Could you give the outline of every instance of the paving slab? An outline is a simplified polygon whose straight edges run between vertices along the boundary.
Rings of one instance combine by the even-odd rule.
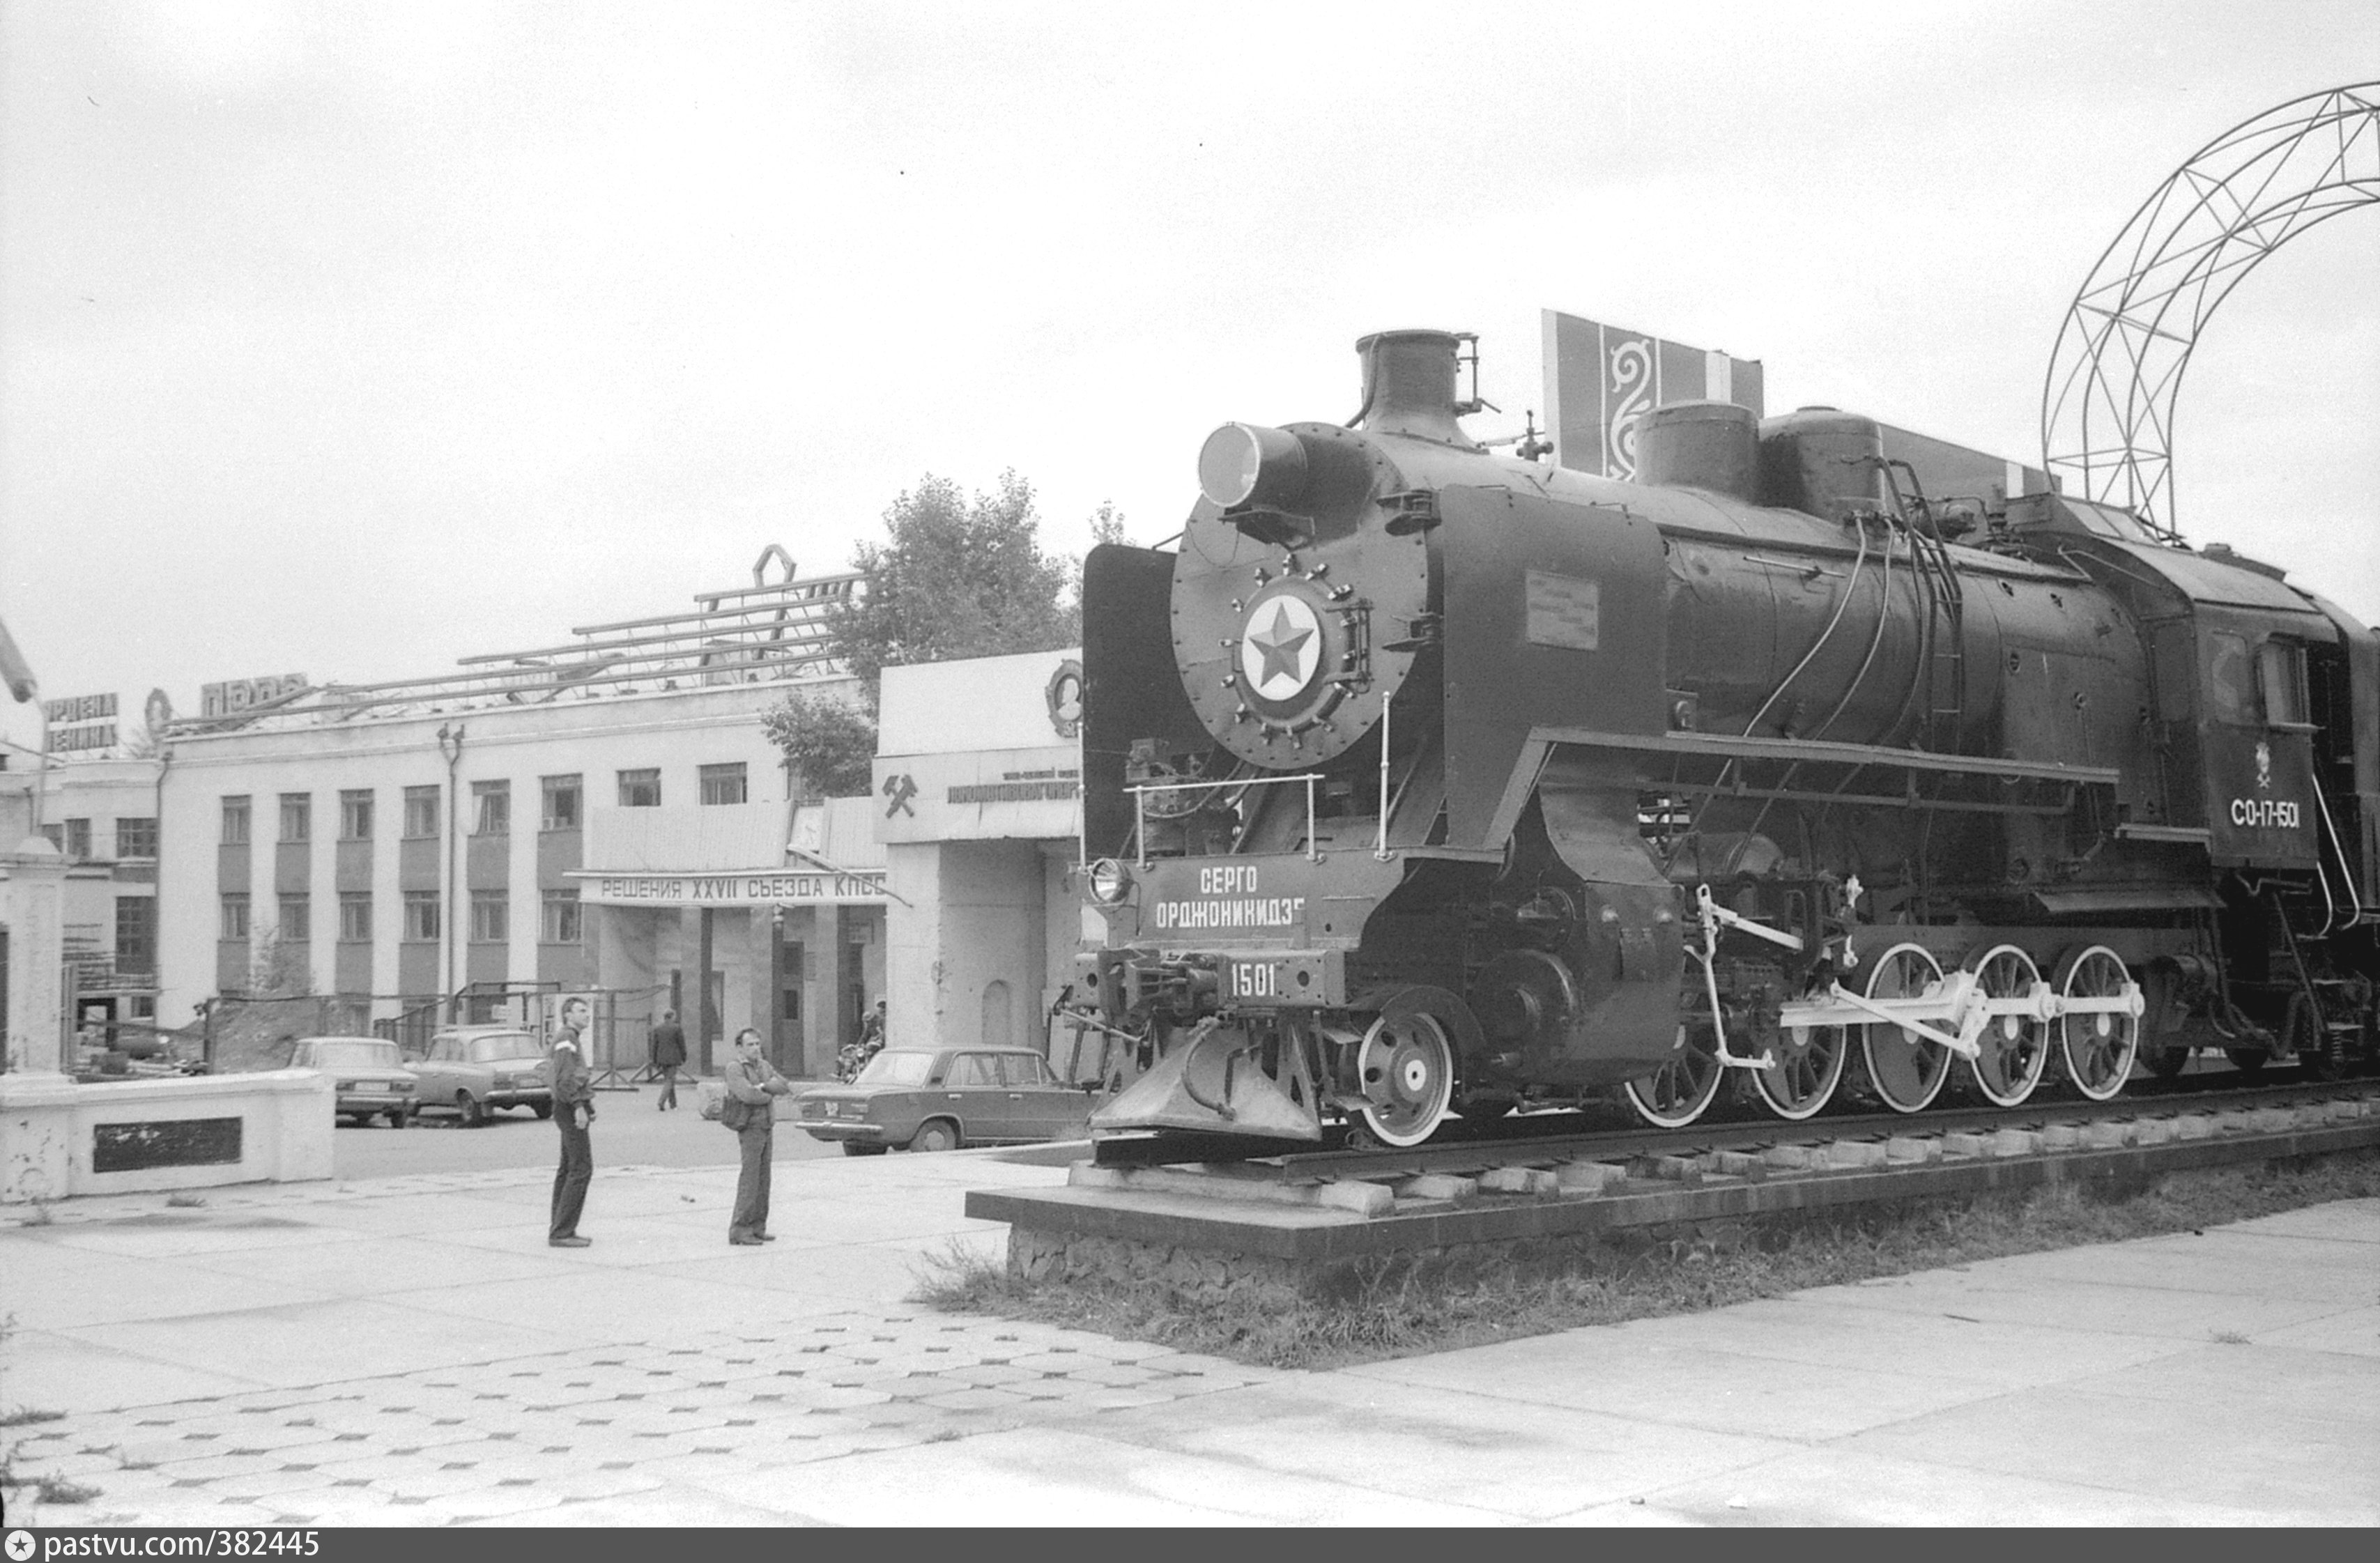
[[[334,1293],[322,1284],[294,1284],[227,1274],[181,1256],[141,1256],[113,1250],[94,1250],[50,1237],[29,1238],[10,1233],[0,1236],[0,1316],[13,1315],[19,1329],[49,1329],[225,1313],[254,1306],[322,1301]],[[302,1259],[308,1249],[287,1250]]]
[[[2296,1414],[2252,1413],[2227,1394],[2218,1409],[2203,1405],[2180,1414],[2169,1400],[2082,1389],[2070,1383],[1993,1397],[1851,1436],[1845,1443],[1853,1448],[1980,1472],[1998,1472],[2171,1503],[2207,1504],[2288,1517],[2325,1516],[2325,1524],[2380,1524],[2380,1470],[2368,1430]]]
[[[1114,1444],[1101,1437],[1063,1431],[1001,1432],[949,1443],[897,1448],[803,1466],[795,1477],[761,1477],[720,1490],[838,1524],[972,1527],[989,1514],[1031,1516],[1035,1523],[1069,1527],[1111,1525],[1474,1525],[1494,1521],[1494,1514],[1463,1505],[1320,1481],[1242,1460],[1219,1460]]]
[[[91,1340],[49,1330],[20,1329],[7,1340],[5,1382],[0,1397],[9,1408],[27,1407],[70,1412],[209,1399],[258,1387],[259,1380],[199,1365],[180,1358],[179,1341],[164,1342],[171,1355],[159,1357],[130,1351],[110,1341],[113,1330],[98,1330]],[[190,1353],[194,1361],[207,1361],[205,1353]]]
[[[2251,1298],[2355,1305],[2380,1302],[2380,1247],[2313,1239],[2224,1233],[2218,1230],[2196,1236],[2187,1235],[2075,1251],[2027,1255],[1993,1263],[1988,1278],[1995,1284],[2034,1278],[2087,1281],[2196,1294],[2211,1292]]]
[[[2256,1344],[2301,1348],[2322,1352],[2380,1359],[2380,1306],[2345,1310],[2308,1320],[2243,1332]]]
[[[299,1386],[400,1372],[440,1361],[490,1361],[542,1351],[552,1345],[551,1334],[517,1324],[476,1321],[468,1332],[455,1329],[453,1314],[371,1300],[347,1298],[243,1310],[239,1313],[104,1326],[58,1332],[86,1342],[167,1361],[188,1354],[211,1362],[222,1372],[270,1385]],[[194,1339],[206,1342],[202,1351],[192,1351]]]
[[[1280,1472],[1374,1491],[1386,1499],[1425,1491],[1454,1497],[1481,1515],[1514,1521],[1546,1520],[1582,1507],[1638,1493],[1691,1473],[1727,1472],[1772,1458],[1785,1446],[1776,1439],[1677,1427],[1535,1401],[1522,1402],[1364,1372],[1289,1375],[1271,1384],[1095,1417],[1099,1438],[1248,1469],[1251,1480]],[[1416,1488],[1415,1472],[1428,1472],[1427,1486]],[[1263,1440],[1251,1443],[1249,1429],[1263,1428]]]
[[[2123,1336],[2153,1336],[2201,1344],[2218,1334],[2302,1322],[2339,1311],[2340,1302],[2184,1289],[2175,1285],[2129,1285],[2068,1278],[2055,1274],[1949,1277],[1937,1273],[1790,1294],[1804,1298],[1824,1298],[1845,1306],[1919,1313],[1973,1322],[2034,1324],[2047,1328]]]
[[[1688,1349],[1710,1349],[1800,1365],[1820,1376],[1843,1368],[1912,1377],[1950,1379],[1998,1389],[2053,1383],[2191,1350],[2191,1341],[2162,1337],[2115,1335],[2050,1327],[2030,1321],[1985,1321],[1944,1311],[1902,1311],[1858,1306],[1828,1291],[1754,1302],[1713,1312],[1630,1322],[1618,1328],[1626,1337]]]
[[[2249,1219],[2222,1230],[2229,1231],[2325,1238],[2380,1247],[2380,1199],[2342,1201]]]
[[[191,1254],[177,1262],[183,1268],[316,1293],[346,1296],[397,1296],[452,1285],[456,1256],[454,1246],[416,1238],[374,1235],[360,1241],[338,1241],[310,1247],[285,1245]],[[535,1250],[478,1254],[469,1260],[471,1277],[483,1281],[572,1273],[572,1268],[541,1245]]]
[[[1510,1402],[1622,1416],[1632,1420],[1741,1436],[1814,1438],[1836,1437],[1971,1400],[1989,1392],[1985,1387],[1950,1378],[1919,1377],[1844,1366],[1816,1374],[1799,1364],[1689,1344],[1665,1344],[1609,1327],[1573,1331],[1350,1369],[1350,1375],[1389,1383],[1453,1388]]]
[[[659,1322],[675,1319],[725,1317],[765,1319],[772,1316],[776,1302],[767,1291],[684,1277],[674,1266],[603,1274],[598,1281],[584,1273],[493,1281],[468,1280],[431,1292],[407,1295],[407,1302],[422,1310],[504,1326],[531,1325],[542,1335],[536,1344],[541,1351],[565,1341],[580,1347],[602,1340],[649,1339]]]
[[[2121,1369],[2070,1380],[2078,1392],[2139,1399],[2187,1409],[2186,1415],[2210,1405],[2221,1405],[2225,1415],[2257,1423],[2277,1418],[2314,1418],[2350,1436],[2361,1427],[2375,1463],[2380,1463],[2380,1358],[2252,1342],[2214,1344],[2171,1354]]]
[[[2311,1524],[2336,1523],[2336,1510],[2274,1512],[2166,1497],[2152,1497],[2095,1486],[1996,1472],[1982,1481],[1969,1465],[1930,1463],[1829,1445],[1793,1448],[1755,1464],[1656,1486],[1634,1504],[1607,1504],[1559,1517],[1563,1524],[1656,1524],[1750,1527],[1871,1526],[1984,1528],[2031,1526],[2244,1526],[2283,1522]]]

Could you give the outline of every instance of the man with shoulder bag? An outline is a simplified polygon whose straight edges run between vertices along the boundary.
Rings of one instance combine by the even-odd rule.
[[[788,1093],[793,1087],[763,1057],[759,1032],[748,1026],[735,1036],[733,1059],[726,1071],[719,1121],[738,1134],[741,1165],[729,1240],[734,1246],[755,1246],[775,1239],[765,1230],[769,1209],[772,1163],[774,1115],[771,1097]]]

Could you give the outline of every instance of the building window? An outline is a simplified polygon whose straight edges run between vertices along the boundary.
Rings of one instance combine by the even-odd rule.
[[[152,897],[120,896],[115,898],[115,963],[120,980],[127,975],[152,975],[155,969],[156,928],[156,903]]]
[[[471,896],[470,939],[477,943],[501,943],[507,939],[507,894],[501,891],[474,891]]]
[[[659,807],[662,802],[661,780],[658,769],[624,769],[617,772],[619,807]]]
[[[579,893],[576,889],[543,891],[541,939],[546,943],[575,944],[582,939],[582,919]]]
[[[91,821],[88,818],[70,818],[64,820],[64,831],[61,849],[69,861],[88,861],[91,854]]]
[[[441,936],[440,895],[434,891],[408,891],[404,892],[404,939],[412,942],[436,941]]]
[[[407,786],[404,794],[404,836],[416,839],[439,835],[440,788],[433,784],[425,786]]]
[[[747,767],[742,761],[730,764],[702,765],[699,769],[700,803],[704,805],[739,805],[747,801]]]
[[[310,839],[310,794],[297,793],[280,794],[280,841],[284,842],[305,842]]]
[[[279,935],[284,943],[302,943],[310,941],[310,895],[301,892],[285,892],[278,895]]]
[[[339,897],[339,939],[345,942],[369,943],[372,937],[372,898],[370,892],[342,892]]]
[[[221,841],[226,844],[245,844],[250,840],[250,801],[248,795],[227,795],[222,798],[222,816]]]
[[[158,825],[155,818],[124,817],[114,821],[115,856],[120,859],[153,859],[158,854]]]
[[[220,937],[225,940],[247,940],[249,936],[249,897],[247,893],[226,892],[221,895]]]
[[[482,836],[509,834],[509,782],[505,781],[473,782],[474,820],[473,834]]]
[[[541,780],[542,802],[541,829],[548,830],[573,830],[580,828],[581,815],[582,779],[580,774],[545,776]]]
[[[374,792],[370,789],[342,791],[340,794],[340,839],[347,841],[370,840],[372,835],[374,823]]]

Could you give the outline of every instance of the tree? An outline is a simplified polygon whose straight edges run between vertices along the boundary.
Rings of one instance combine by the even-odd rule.
[[[764,733],[779,748],[796,775],[795,796],[856,796],[869,792],[877,730],[865,714],[833,697],[794,690],[761,717]]]
[[[1012,469],[1002,474],[998,494],[964,495],[956,483],[929,475],[898,497],[885,514],[886,542],[860,544],[853,563],[869,578],[865,595],[838,611],[834,626],[840,651],[875,709],[881,671],[885,666],[1059,648],[1079,639],[1079,607],[1074,597],[1075,561],[1041,550],[1032,486]]]
[[[1012,469],[1002,474],[998,494],[965,494],[955,482],[927,474],[916,489],[900,494],[885,513],[886,540],[858,546],[852,563],[868,578],[864,595],[837,608],[831,623],[833,652],[860,681],[867,713],[831,697],[794,692],[762,716],[764,730],[814,794],[849,797],[869,788],[881,671],[887,666],[1061,648],[1080,639],[1078,566],[1073,558],[1042,551],[1031,485]],[[1122,541],[1123,517],[1105,501],[1090,519],[1095,540]]]
[[[278,924],[262,927],[252,943],[248,996],[259,999],[308,996],[313,992],[307,943],[287,938]]]

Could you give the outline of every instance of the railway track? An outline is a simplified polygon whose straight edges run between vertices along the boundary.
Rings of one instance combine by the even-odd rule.
[[[1833,1113],[1798,1121],[1750,1116],[1732,1121],[1712,1118],[1682,1130],[1650,1129],[1617,1111],[1600,1115],[1611,1127],[1599,1126],[1593,1112],[1554,1111],[1501,1119],[1468,1134],[1453,1124],[1454,1135],[1406,1149],[1335,1146],[1283,1153],[1277,1143],[1223,1134],[1183,1133],[1110,1136],[1093,1142],[1095,1166],[1120,1169],[1233,1163],[1244,1175],[1260,1177],[1269,1169],[1281,1182],[1477,1174],[1505,1166],[1545,1167],[1573,1161],[1614,1161],[1764,1149],[1774,1146],[2046,1128],[2188,1114],[2295,1106],[2380,1094],[2380,1084],[2370,1081],[2208,1084],[2239,1076],[2200,1077],[2163,1082],[2144,1081],[2108,1101],[2038,1098],[2016,1108],[1953,1107],[1908,1115],[1887,1111]]]

